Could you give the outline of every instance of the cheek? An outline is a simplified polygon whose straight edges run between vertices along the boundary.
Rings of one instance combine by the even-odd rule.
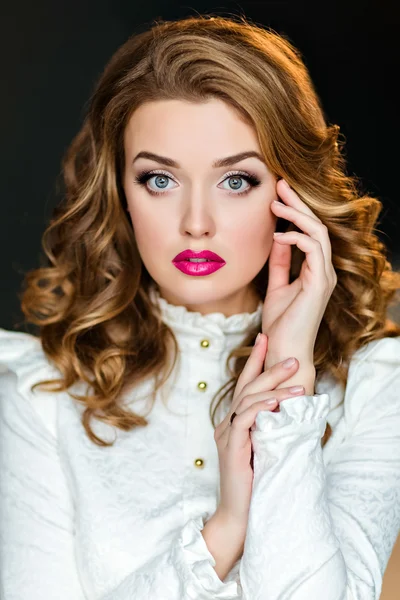
[[[168,243],[169,237],[173,236],[173,224],[169,222],[168,215],[161,214],[161,211],[153,211],[143,207],[137,203],[134,205],[128,201],[128,208],[137,244],[140,252],[144,254],[153,255],[157,255],[157,250],[163,251]]]
[[[276,218],[272,214],[269,217],[265,210],[258,215],[254,215],[248,216],[242,220],[239,225],[234,226],[231,231],[232,241],[235,247],[240,248],[240,252],[247,255],[257,253],[266,254],[270,249],[272,244],[275,227]]]

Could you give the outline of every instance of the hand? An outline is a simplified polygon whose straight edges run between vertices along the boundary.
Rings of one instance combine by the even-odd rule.
[[[266,336],[260,334],[258,342],[254,347],[237,382],[233,397],[231,411],[216,428],[214,435],[218,450],[220,471],[220,501],[217,511],[224,521],[234,524],[235,539],[238,539],[238,530],[245,538],[252,490],[253,472],[251,463],[252,453],[252,446],[250,432],[258,413],[263,410],[274,410],[282,400],[304,394],[304,388],[296,392],[285,388],[276,390],[277,385],[292,377],[298,371],[299,363],[295,360],[292,366],[286,368],[281,364],[274,365],[263,373],[265,357],[268,345]],[[273,398],[277,399],[271,406],[267,406],[265,401]],[[237,415],[230,425],[231,414],[235,411]]]
[[[331,246],[327,228],[321,221],[288,185],[284,180],[278,180],[277,191],[284,203],[271,203],[271,210],[277,216],[292,222],[306,233],[288,232],[275,236],[269,259],[269,281],[263,308],[262,325],[262,332],[268,336],[269,350],[266,362],[266,368],[289,356],[294,356],[299,360],[302,370],[312,373],[313,367],[314,345],[322,318],[329,300],[337,282],[337,277],[331,261]],[[289,285],[289,277],[291,262],[291,247],[293,243],[306,254],[298,278]]]

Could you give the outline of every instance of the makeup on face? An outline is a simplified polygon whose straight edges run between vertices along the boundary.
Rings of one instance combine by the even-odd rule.
[[[272,245],[272,234],[275,229],[276,216],[269,208],[271,202],[277,197],[275,176],[266,164],[255,129],[238,117],[234,109],[218,99],[209,102],[196,104],[175,100],[169,100],[145,103],[134,112],[127,125],[124,137],[125,166],[124,175],[124,190],[138,250],[146,270],[162,291],[164,298],[207,314],[212,311],[230,314],[253,308],[255,303],[254,294],[248,292],[254,279],[266,264]],[[190,254],[182,257],[185,248]],[[201,252],[214,252],[211,256]],[[243,303],[243,295],[249,300]]]
[[[193,276],[205,276],[215,272],[224,266],[227,263],[217,254],[209,250],[195,251],[188,249],[176,255],[172,262],[176,268],[185,274]]]
[[[151,196],[161,196],[171,191],[171,188],[158,188],[158,191],[148,187],[148,182],[152,179],[164,179],[164,184],[175,180],[166,172],[161,170],[151,171],[144,169],[139,174],[134,177],[133,183],[143,187]],[[254,174],[243,171],[231,171],[226,174],[222,183],[231,179],[242,180],[248,184],[248,187],[245,187],[241,184],[239,189],[230,189],[225,188],[228,194],[238,196],[243,196],[249,193],[254,188],[261,186],[261,180]]]

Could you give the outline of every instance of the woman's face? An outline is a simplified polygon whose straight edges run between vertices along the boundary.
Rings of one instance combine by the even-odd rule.
[[[193,103],[177,100],[156,101],[141,105],[133,114],[126,128],[124,141],[125,151],[125,168],[123,185],[140,255],[147,270],[158,286],[162,297],[172,304],[186,306],[188,310],[202,313],[221,312],[227,316],[238,313],[255,311],[259,300],[251,283],[264,265],[270,253],[277,218],[270,209],[270,204],[277,198],[276,179],[261,159],[253,156],[215,167],[213,163],[244,152],[261,152],[255,131],[239,117],[235,110],[221,100],[214,99],[204,103]],[[184,273],[171,261],[184,250],[215,252],[226,264],[217,270],[202,276]],[[151,172],[151,176],[139,183],[135,179],[144,172]],[[137,157],[143,152],[151,153],[161,158]]]

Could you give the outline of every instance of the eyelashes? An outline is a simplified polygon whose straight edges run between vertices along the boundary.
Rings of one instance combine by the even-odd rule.
[[[228,195],[233,195],[240,196],[248,194],[252,189],[257,187],[262,183],[254,174],[250,174],[245,172],[238,171],[228,173],[222,183],[231,178],[244,179],[250,186],[243,191],[235,192],[234,190],[228,191]],[[164,191],[159,191],[159,192],[152,190],[146,185],[148,180],[154,177],[161,176],[165,178],[173,180],[171,176],[164,172],[160,171],[150,171],[144,170],[134,177],[134,183],[146,187],[147,191],[152,195],[158,196],[167,193]]]

